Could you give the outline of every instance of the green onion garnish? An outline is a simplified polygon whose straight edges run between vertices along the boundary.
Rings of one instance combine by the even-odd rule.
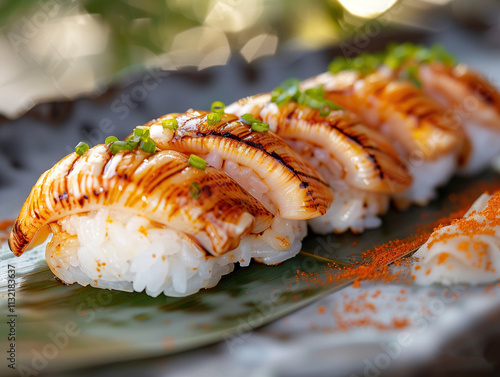
[[[169,129],[171,130],[175,130],[178,128],[178,124],[176,119],[174,118],[168,118],[170,119],[166,119],[162,120],[162,124],[163,128]]]
[[[282,82],[281,86],[284,91],[287,92],[288,95],[293,96],[299,91],[300,80],[296,78],[289,78]]]
[[[242,115],[240,120],[244,123],[248,125],[252,125],[252,123],[257,122],[258,122],[258,120],[254,118],[252,114],[247,114],[249,113]]]
[[[420,48],[413,53],[413,58],[418,62],[422,62],[429,63],[433,61],[434,57],[431,51],[431,49],[425,48]]]
[[[130,136],[126,141],[127,146],[128,144],[129,150],[132,150],[136,148],[139,144],[141,140],[140,141],[140,137],[136,136]]]
[[[334,74],[347,70],[353,70],[362,75],[368,74],[374,71],[381,65],[385,65],[394,70],[400,69],[405,65],[409,63],[430,63],[438,61],[445,65],[452,66],[456,65],[456,58],[450,53],[440,44],[435,44],[431,47],[413,44],[408,42],[401,44],[389,44],[384,52],[372,53],[362,53],[354,58],[348,58],[341,56],[334,59],[329,66],[329,71]]]
[[[279,87],[275,88],[272,92],[271,97],[271,101],[276,103],[280,106],[290,101],[297,101],[301,93],[299,89],[300,80],[295,78],[289,78],[281,83]]]
[[[191,154],[189,158],[189,164],[194,167],[203,170],[205,170],[206,166],[206,161],[203,159],[195,155]]]
[[[114,136],[108,136],[105,140],[105,144],[114,143],[112,142],[118,141],[118,138]]]
[[[151,139],[150,139],[146,141],[142,141],[140,145],[141,150],[148,153],[154,153],[157,145],[156,142]]]
[[[134,136],[141,137],[144,131],[144,129],[139,128],[135,128],[133,132]]]
[[[135,149],[140,143],[150,141],[150,133],[149,129],[136,128],[133,135],[129,137],[126,141],[131,150]]]
[[[334,74],[347,70],[352,70],[356,71],[361,74],[366,74],[371,72],[375,70],[378,66],[382,64],[383,55],[379,53],[368,54],[370,53],[362,53],[354,58],[338,57],[331,62],[329,66],[329,71]]]
[[[117,153],[125,150],[132,151],[137,145],[137,143],[134,147],[133,145],[134,144],[127,141],[114,141],[109,147],[109,149],[110,153],[115,154]]]
[[[325,99],[325,93],[322,87],[310,88],[300,92],[298,79],[289,79],[285,81],[278,87],[273,90],[271,98],[271,102],[276,102],[279,107],[290,101],[296,102],[301,105],[310,107],[310,108],[318,110],[322,117],[329,115],[332,110],[339,110],[342,108],[331,101]],[[250,122],[256,121],[252,118],[247,119],[247,124],[251,124]]]
[[[251,129],[254,131],[261,132],[265,132],[269,131],[269,125],[268,123],[258,122],[253,122],[251,126]]]
[[[269,124],[254,118],[252,114],[246,114],[243,115],[240,119],[240,121],[246,124],[251,126],[251,130],[259,132],[265,132],[269,131]]]
[[[344,109],[340,106],[329,100],[325,100],[324,102],[330,109],[335,110],[341,110]]]
[[[324,107],[324,100],[319,99],[319,98],[310,97],[308,98],[304,98],[303,103],[309,107],[313,109],[320,109]]]
[[[209,113],[207,116],[207,122],[210,126],[214,126],[218,124],[221,120],[221,114],[217,113]]]
[[[448,51],[446,50],[444,46],[438,43],[436,43],[431,47],[430,52],[435,58],[437,60],[441,61],[444,65],[453,66],[457,64],[457,61],[454,55],[453,55]]]
[[[223,102],[219,101],[214,101],[211,106],[211,110],[212,112],[208,114],[206,118],[207,120],[208,125],[212,126],[216,126],[221,121],[222,117],[222,115],[224,115],[225,106]]]
[[[331,111],[330,107],[329,107],[325,102],[319,110],[319,112],[320,116],[325,117],[329,115]]]
[[[226,105],[222,102],[220,101],[216,101],[212,103],[211,107],[211,111],[212,113],[216,113],[221,115],[224,114],[225,106]]]
[[[156,142],[150,138],[150,130],[147,128],[135,128],[132,135],[128,137],[126,141],[118,141],[117,137],[111,136],[105,139],[106,144],[110,143],[109,148],[110,153],[115,154],[122,151],[131,151],[140,146],[141,150],[148,153],[154,153],[156,149]]]
[[[147,141],[150,137],[150,130],[145,128],[135,128],[134,131],[134,136],[131,136],[129,139],[134,142]]]
[[[339,73],[339,72],[350,69],[351,67],[350,63],[348,58],[342,56],[335,58],[329,65],[328,70],[333,74]]]
[[[79,142],[76,146],[75,148],[75,152],[79,155],[82,156],[85,152],[89,150],[89,147],[87,143],[83,142]]]
[[[407,66],[406,71],[406,75],[408,80],[414,84],[417,88],[421,88],[423,86],[422,85],[419,78],[418,71],[418,67],[414,65],[409,65],[411,66]]]
[[[198,199],[200,196],[201,198],[202,191],[200,187],[196,182],[192,182],[189,187],[189,191],[192,197],[196,199]]]
[[[400,59],[394,56],[388,55],[384,60],[384,62],[383,63],[391,69],[394,70],[398,69],[401,63]]]

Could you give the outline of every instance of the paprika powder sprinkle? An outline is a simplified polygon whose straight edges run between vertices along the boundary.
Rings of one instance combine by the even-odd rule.
[[[430,284],[435,283],[450,284],[463,283],[476,284],[485,283],[498,280],[500,276],[496,273],[500,268],[500,191],[492,195],[483,194],[473,205],[464,217],[455,220],[447,227],[439,226],[416,255],[422,261],[414,269],[417,281],[422,284]],[[421,274],[421,268],[425,268],[425,274]]]
[[[449,225],[454,220],[464,215],[467,209],[463,208],[454,212],[447,217],[418,228],[416,233],[404,239],[396,239],[375,247],[364,252],[362,256],[363,262],[357,261],[351,265],[341,267],[333,263],[328,264],[323,274],[315,273],[309,273],[298,270],[295,276],[296,281],[302,280],[310,287],[325,285],[336,283],[346,280],[353,280],[353,287],[359,287],[362,280],[376,280],[387,283],[394,282],[402,282],[405,276],[404,271],[395,271],[388,266],[392,263],[405,268],[407,272],[414,260],[410,258],[402,258],[425,243],[435,228],[439,228]],[[466,200],[456,197],[455,200],[461,202]],[[320,275],[325,275],[327,278],[321,279]]]

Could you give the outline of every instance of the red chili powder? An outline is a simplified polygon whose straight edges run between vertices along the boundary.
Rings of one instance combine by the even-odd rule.
[[[340,301],[336,301],[331,309],[327,310],[324,305],[320,305],[316,308],[319,315],[326,315],[330,314],[335,323],[335,326],[325,326],[324,321],[328,319],[322,319],[322,324],[313,321],[309,326],[310,330],[326,332],[345,331],[357,327],[369,327],[381,330],[390,330],[399,329],[410,326],[410,319],[397,315],[393,317],[381,316],[379,310],[385,308],[384,296],[378,288],[375,292],[366,292],[358,294],[356,298],[351,295],[342,294]],[[394,296],[394,300],[401,301],[407,301],[406,290],[402,289]]]
[[[164,349],[166,350],[170,350],[174,349],[176,345],[176,341],[175,337],[171,336],[166,336],[162,338],[162,344]]]
[[[468,209],[464,208],[434,222],[418,228],[416,233],[404,239],[395,239],[366,251],[362,254],[363,262],[357,261],[354,265],[342,267],[332,263],[325,268],[326,276],[326,281],[322,279],[318,273],[309,273],[298,271],[295,277],[297,281],[302,280],[308,284],[313,286],[330,284],[336,282],[353,279],[353,286],[359,287],[362,280],[376,280],[384,282],[390,282],[401,281],[401,275],[402,271],[393,271],[387,266],[392,263],[398,266],[409,266],[412,262],[412,258],[402,258],[402,257],[424,244],[432,233],[434,229],[448,225],[454,220],[463,216]]]
[[[387,323],[376,320],[369,315],[363,316],[359,318],[349,319],[345,319],[341,313],[334,313],[335,320],[337,325],[337,330],[343,331],[348,330],[354,327],[371,327],[383,330],[401,329],[410,326],[410,321],[406,318],[402,318],[394,317]]]
[[[438,242],[445,242],[450,239],[460,236],[467,236],[471,238],[475,235],[481,234],[486,235],[495,235],[497,226],[500,226],[500,217],[498,210],[500,207],[500,192],[498,192],[488,200],[488,205],[480,212],[473,211],[468,217],[456,219],[451,223],[455,226],[456,230],[452,232],[444,233],[433,235],[429,243],[429,247]],[[460,250],[465,251],[469,251],[470,243],[468,242],[464,242],[459,245]],[[472,246],[475,251],[485,246],[480,243],[474,243]],[[439,262],[444,263],[446,256],[443,256],[444,260],[440,258]],[[479,215],[480,219],[473,218],[473,215]]]
[[[327,277],[326,281],[322,280],[318,274],[306,273],[297,271],[296,280],[302,279],[314,285],[324,285],[347,279],[354,279],[353,286],[359,286],[361,280],[377,280],[385,282],[392,282],[399,279],[398,272],[392,272],[387,266],[392,262],[398,266],[409,265],[412,261],[412,257],[400,258],[425,243],[434,230],[453,223],[457,225],[461,232],[471,233],[488,231],[491,227],[500,225],[500,217],[496,211],[489,208],[479,213],[487,220],[483,223],[462,218],[471,203],[462,196],[454,195],[449,200],[466,203],[461,210],[452,213],[449,217],[440,219],[433,223],[417,229],[417,233],[401,240],[393,240],[367,251],[363,255],[364,262],[358,262],[351,266],[342,268],[333,264],[328,266],[326,273]],[[336,329],[323,328],[323,331],[347,330],[353,327],[373,327],[381,330],[400,329],[410,325],[410,321],[406,318],[395,317],[382,322],[375,319],[375,315],[378,311],[376,303],[369,301],[381,297],[381,291],[379,288],[367,298],[367,293],[360,294],[357,298],[351,298],[347,295],[342,295],[343,304],[331,312],[337,325]],[[406,290],[401,288],[398,295],[394,297],[394,301],[401,303],[407,301]],[[500,193],[490,200],[490,207],[500,208]],[[445,263],[447,255],[442,255],[437,263]],[[318,308],[318,313],[323,314],[325,310],[323,305]],[[318,324],[312,324],[311,329],[318,329]],[[420,310],[426,311],[426,307]]]

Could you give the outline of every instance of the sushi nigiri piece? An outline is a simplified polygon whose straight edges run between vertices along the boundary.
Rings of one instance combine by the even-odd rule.
[[[160,149],[175,150],[185,153],[193,153],[205,159],[208,164],[227,173],[274,214],[284,219],[303,220],[321,216],[326,212],[332,201],[332,194],[327,184],[320,175],[279,137],[271,131],[267,132],[253,131],[249,125],[243,122],[236,115],[224,114],[218,123],[211,125],[207,120],[209,112],[192,110],[181,114],[176,113],[163,116],[140,127],[150,129],[150,135]],[[176,123],[175,129],[163,128],[162,123],[170,119]]]
[[[465,174],[473,174],[487,167],[495,156],[500,155],[500,94],[494,86],[482,76],[468,67],[461,64],[454,66],[447,65],[437,62],[429,64],[420,64],[419,69],[419,78],[424,91],[447,107],[448,111],[458,116],[470,143],[470,152],[458,172]]]
[[[297,254],[306,231],[305,221],[295,221],[291,224],[280,218],[275,217],[225,173],[208,166],[204,170],[191,166],[186,155],[173,151],[154,151],[147,153],[139,149],[111,154],[111,144],[95,146],[81,155],[74,153],[64,158],[39,178],[22,208],[10,234],[9,245],[14,254],[19,256],[28,248],[44,240],[50,232],[54,235],[46,247],[46,260],[53,273],[64,282],[127,291],[145,291],[149,295],[185,296],[216,285],[222,276],[231,272],[236,262],[246,267],[252,258],[267,264],[276,264]]]
[[[429,285],[437,283],[445,285],[462,284],[483,284],[498,281],[500,277],[500,191],[492,195],[484,194],[478,198],[463,218],[454,220],[449,226],[439,227],[431,235],[428,240],[414,255],[417,261],[413,267],[413,274],[416,284]]]
[[[409,82],[396,80],[389,74],[379,71],[363,76],[351,70],[335,74],[328,72],[308,80],[303,84],[304,88],[322,86],[326,92],[325,97],[354,112],[366,124],[377,129],[389,138],[392,144],[401,155],[406,163],[413,178],[413,182],[409,189],[393,197],[401,209],[411,204],[425,205],[438,194],[436,189],[447,182],[455,172],[458,161],[468,153],[467,141],[458,120],[447,117],[444,110],[433,100]]]
[[[473,174],[487,167],[495,156],[500,155],[500,93],[485,77],[464,64],[458,64],[454,56],[442,46],[438,44],[428,47],[406,43],[389,46],[381,56],[378,69],[392,75],[395,79],[403,79],[419,88],[442,105],[446,110],[445,115],[451,119],[458,119],[457,125],[463,128],[469,142],[469,149],[462,160],[458,172],[465,174]],[[372,61],[376,57],[372,55]]]
[[[405,191],[411,183],[411,178],[408,174],[405,166],[394,149],[381,133],[365,126],[345,110],[336,110],[323,114],[317,109],[292,101],[279,105],[271,99],[271,94],[267,93],[243,99],[227,107],[226,111],[240,116],[251,114],[256,118],[268,123],[271,130],[279,135],[326,179],[333,191],[334,200],[331,207],[324,216],[309,220],[309,224],[315,233],[343,232],[349,229],[357,234],[367,229],[378,227],[381,223],[379,216],[387,211],[391,195]]]

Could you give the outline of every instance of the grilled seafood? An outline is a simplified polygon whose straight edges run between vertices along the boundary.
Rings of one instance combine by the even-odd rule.
[[[223,170],[252,194],[272,212],[286,219],[309,219],[323,215],[327,210],[332,200],[332,195],[328,185],[307,162],[302,159],[279,137],[272,132],[253,132],[248,125],[240,121],[238,117],[230,114],[224,114],[220,122],[214,126],[207,124],[207,111],[189,111],[182,114],[177,113],[165,115],[141,127],[150,129],[151,138],[156,142],[158,148],[196,154],[205,158],[211,165]],[[161,128],[162,120],[175,118],[178,126],[174,131]]]
[[[150,154],[139,149],[111,154],[108,146],[100,145],[89,150],[82,155],[70,154],[41,176],[24,205],[10,235],[9,242],[12,251],[19,256],[28,248],[38,233],[40,242],[51,231],[54,235],[46,250],[48,265],[59,278],[67,283],[91,284],[97,287],[140,291],[144,289],[153,296],[163,293],[175,296],[182,296],[216,284],[222,275],[229,273],[236,262],[247,266],[252,257],[264,263],[275,264],[296,254],[300,249],[307,227],[300,221],[289,222],[274,216],[226,174],[211,167],[201,170],[189,165],[188,157],[176,151],[160,151]]]
[[[310,220],[309,224],[315,232],[326,233],[333,231],[339,233],[350,229],[355,232],[361,232],[365,229],[380,226],[380,220],[377,216],[387,212],[390,195],[403,191],[411,184],[411,176],[406,172],[406,168],[396,152],[382,134],[363,125],[350,114],[343,110],[332,111],[323,117],[318,110],[292,101],[279,105],[271,101],[271,94],[262,94],[252,97],[245,98],[229,106],[226,110],[239,116],[248,113],[270,124],[270,128],[280,136],[319,172],[325,177],[333,191],[334,200],[332,205],[325,216]]]
[[[458,120],[448,118],[444,110],[438,104],[409,82],[395,80],[385,74],[378,72],[361,77],[354,72],[339,73],[339,78],[328,72],[306,81],[303,86],[322,85],[326,93],[326,97],[352,111],[368,125],[377,129],[389,138],[406,163],[413,178],[413,183],[408,190],[394,196],[395,202],[402,209],[413,203],[421,205],[425,205],[438,194],[436,189],[448,181],[456,169],[458,162],[466,157],[469,151],[469,146]]]

